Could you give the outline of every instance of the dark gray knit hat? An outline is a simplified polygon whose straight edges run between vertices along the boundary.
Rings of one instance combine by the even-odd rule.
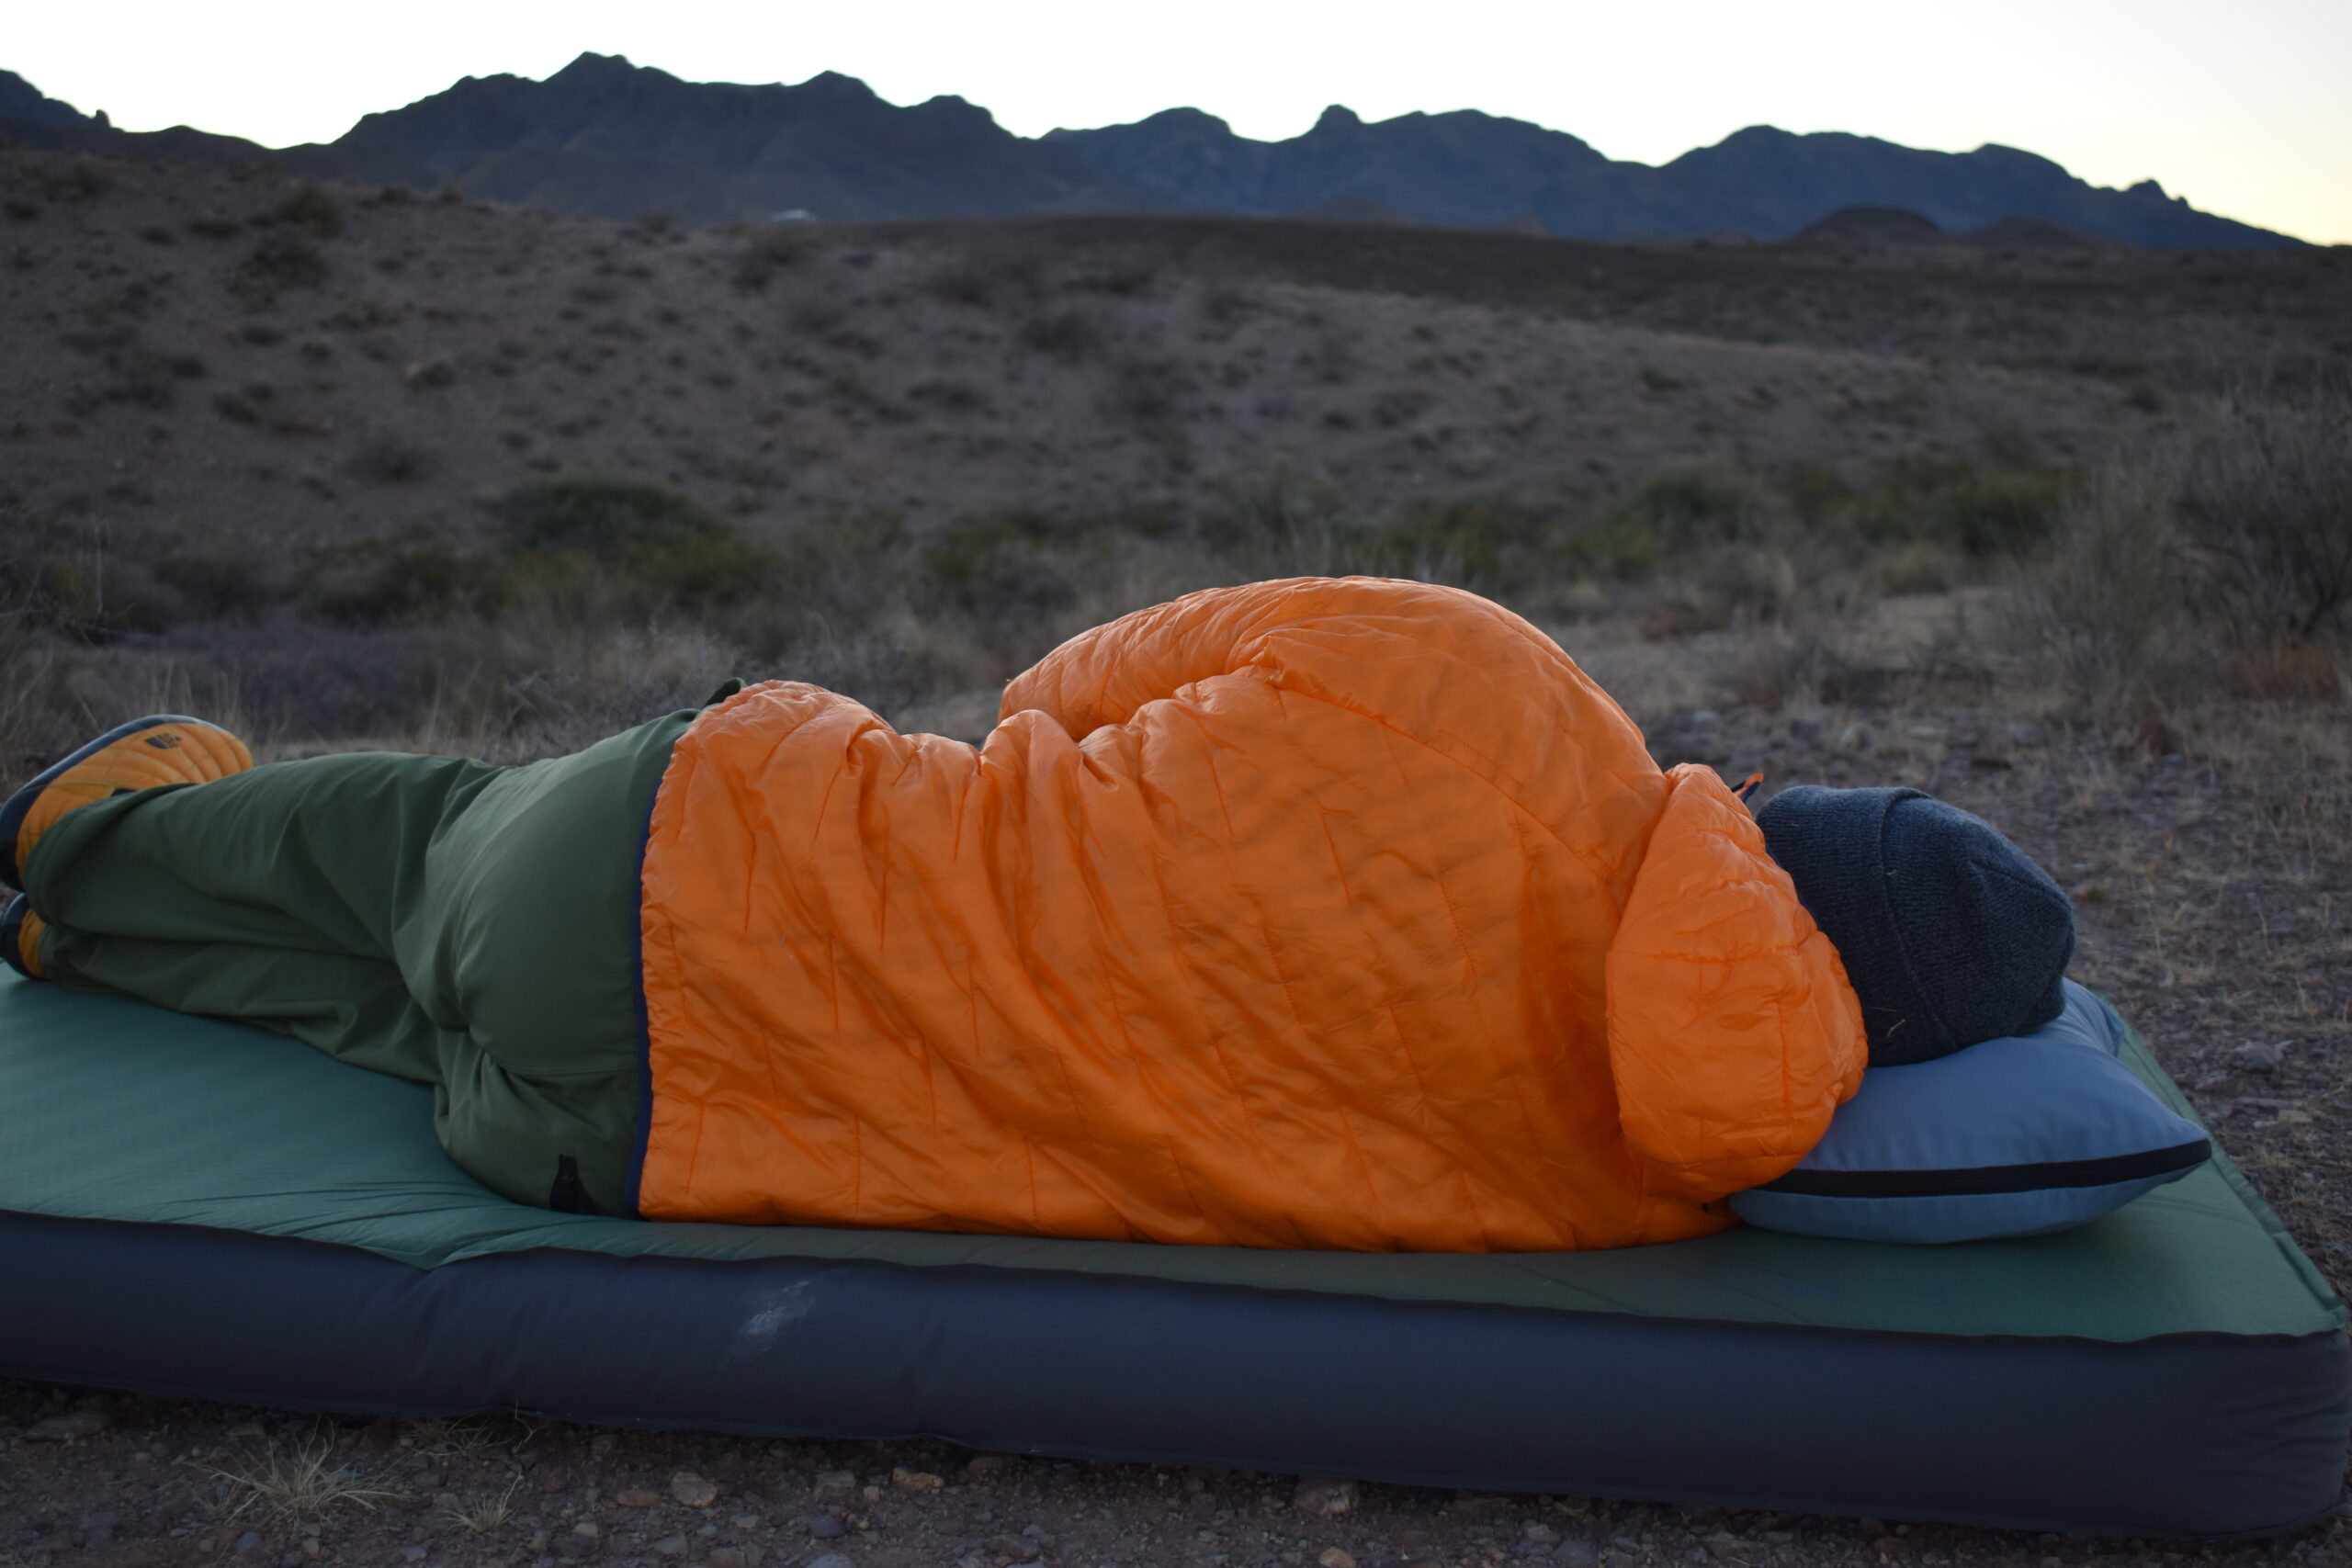
[[[1985,821],[1907,787],[1838,789],[1803,784],[1780,793],[1757,814],[1770,856],[1789,874],[1803,903],[1838,952],[1861,1004],[1873,1067],[1929,1060],[1982,1041],[2030,1032],[2054,1018],[2064,1006],[2061,983],[2074,947],[2073,913],[2065,895],[2040,867]]]

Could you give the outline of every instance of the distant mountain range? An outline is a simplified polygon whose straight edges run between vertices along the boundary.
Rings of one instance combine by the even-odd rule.
[[[894,107],[856,79],[827,72],[797,85],[694,84],[617,57],[584,54],[543,83],[509,75],[472,78],[400,109],[368,115],[337,141],[277,150],[185,128],[134,134],[48,97],[15,74],[0,71],[0,133],[25,144],[212,161],[260,159],[316,177],[457,188],[469,195],[587,215],[628,219],[654,209],[701,223],[802,214],[838,220],[933,219],[1114,211],[1352,218],[1535,231],[1600,240],[1733,234],[1783,240],[1849,207],[1906,209],[1957,235],[2017,219],[2006,232],[2078,233],[2137,246],[2244,249],[2300,245],[2298,239],[2199,211],[2149,180],[2122,190],[2093,186],[2032,153],[1990,144],[1964,155],[1917,150],[1868,137],[1750,128],[1657,166],[1608,159],[1576,136],[1475,111],[1407,115],[1372,123],[1336,105],[1299,137],[1258,142],[1200,109],[1172,108],[1132,124],[1021,138],[959,96]]]

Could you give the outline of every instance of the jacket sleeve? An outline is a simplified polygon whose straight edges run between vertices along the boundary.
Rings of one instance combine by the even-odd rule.
[[[1773,1179],[1798,1163],[1824,1135],[1835,1108],[1857,1090],[1868,1054],[1859,1007],[1838,954],[1800,903],[1789,877],[1768,857],[1761,834],[1745,807],[1710,769],[1686,764],[1672,771],[1671,793],[1648,847],[1606,963],[1609,1050],[1622,1123],[1652,1192],[1707,1201]]]

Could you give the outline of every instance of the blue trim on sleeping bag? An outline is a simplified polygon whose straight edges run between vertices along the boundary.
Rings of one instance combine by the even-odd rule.
[[[2341,1330],[2302,1337],[2186,1335],[2129,1343],[1844,1331],[1330,1295],[1038,1270],[795,1258],[722,1262],[540,1249],[420,1270],[355,1247],[191,1226],[0,1213],[0,1252],[17,1288],[0,1291],[0,1374],[269,1405],[415,1416],[502,1410],[638,1427],[696,1427],[764,1437],[940,1438],[986,1450],[1353,1476],[1377,1481],[2143,1537],[2267,1535],[2301,1528],[2335,1507],[2352,1413],[2352,1350]]]
[[[634,1006],[637,1049],[637,1083],[633,1144],[625,1189],[631,1210],[627,1217],[642,1218],[641,1199],[643,1171],[648,1155],[653,1103],[653,1082],[650,1063],[650,1011],[645,990],[642,910],[644,864],[650,845],[652,817],[659,792],[658,783],[653,795],[648,799],[638,838],[638,870],[639,908],[630,929],[631,995]]]

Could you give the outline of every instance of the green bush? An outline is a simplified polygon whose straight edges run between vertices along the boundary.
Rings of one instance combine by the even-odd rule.
[[[518,584],[532,581],[589,588],[596,579],[624,602],[647,609],[659,601],[689,610],[718,607],[742,602],[772,588],[777,570],[775,553],[741,536],[729,522],[675,490],[650,481],[574,473],[517,486],[498,499],[492,509],[505,525],[504,547]]]
[[[301,228],[321,238],[334,238],[343,233],[344,217],[340,203],[317,185],[307,185],[279,206],[277,215],[281,220]]]
[[[2245,641],[2277,638],[2305,644],[2352,624],[2352,385],[2338,384],[2289,400],[2235,398],[2218,424],[2192,445],[2179,467],[2174,503],[2208,564],[2211,602]]]
[[[271,234],[263,238],[240,264],[231,282],[231,292],[254,309],[263,309],[274,303],[279,294],[287,289],[320,287],[330,275],[329,264],[314,244],[296,235]]]
[[[1618,495],[1567,537],[1563,547],[1567,560],[1585,574],[1627,581],[1643,577],[1675,559],[1733,545],[1753,544],[1768,537],[1786,516],[1787,505],[1756,475],[1724,462],[1703,461],[1668,466]]]
[[[1108,513],[1057,514],[1023,508],[983,513],[947,530],[922,548],[917,602],[924,610],[955,612],[987,623],[1035,621],[1077,604],[1082,580],[1100,574],[1089,569],[1132,553],[1139,541],[1166,538],[1179,525],[1173,508],[1147,505]]]
[[[504,585],[498,571],[478,558],[460,554],[444,537],[415,529],[391,538],[367,539],[326,549],[311,563],[301,593],[306,607],[317,616],[334,622],[360,626],[441,619],[462,609],[494,610],[503,601]]]
[[[2069,493],[2067,480],[2057,472],[2036,466],[1989,467],[1965,458],[1936,454],[1913,454],[1893,460],[1853,504],[1850,514],[1861,537],[1873,544],[1920,541],[1941,545],[1977,559],[2024,555],[2046,546],[2052,537]]]
[[[1530,504],[1509,495],[1414,502],[1367,531],[1366,554],[1383,574],[1446,582],[1483,592],[1506,593],[1560,575],[1559,534],[1564,521],[1561,508]]]

